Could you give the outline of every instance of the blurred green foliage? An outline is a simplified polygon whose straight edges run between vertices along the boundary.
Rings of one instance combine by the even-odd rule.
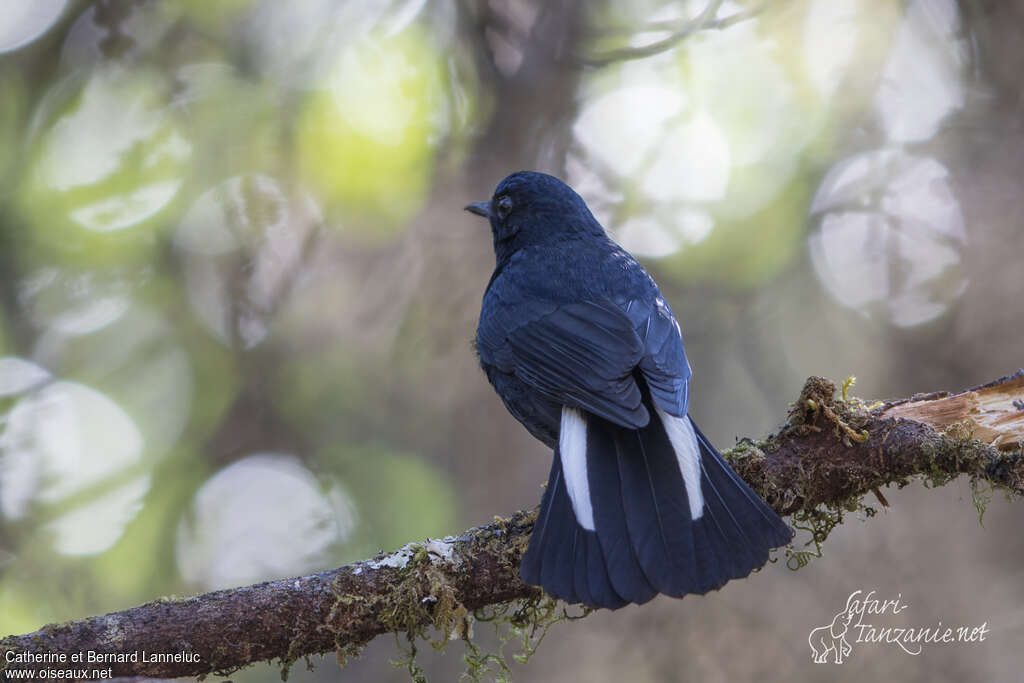
[[[413,454],[395,452],[383,444],[369,444],[344,447],[329,447],[319,455],[323,462],[329,463],[352,496],[360,516],[359,525],[346,543],[344,561],[354,561],[371,557],[382,551],[399,547],[409,542],[410,538],[442,537],[454,531],[459,508],[455,489],[445,476]]]
[[[382,39],[369,35],[346,52],[329,75],[330,89],[313,91],[306,99],[298,117],[296,147],[300,176],[331,207],[338,204],[348,212],[371,218],[373,227],[361,236],[374,241],[385,239],[404,224],[421,205],[429,188],[430,172],[434,151],[443,131],[445,101],[441,93],[447,87],[441,57],[424,31],[413,25],[396,35]]]
[[[172,227],[163,212],[171,205],[187,173],[192,146],[184,137],[175,113],[167,108],[167,95],[160,72],[129,70],[114,65],[66,77],[54,85],[38,109],[20,197],[21,209],[31,228],[24,241],[36,244],[40,250],[31,256],[39,262],[61,262],[92,267],[107,265],[142,264],[153,260],[152,250],[158,245],[154,232]]]
[[[533,504],[547,463],[529,460],[478,370],[469,339],[493,259],[488,230],[459,211],[468,201],[483,199],[503,174],[525,167],[552,170],[573,183],[615,238],[650,263],[683,325],[703,402],[722,430],[769,424],[785,411],[785,383],[810,371],[887,379],[893,299],[927,303],[938,335],[967,284],[958,267],[964,222],[946,167],[915,141],[931,175],[919,174],[879,111],[878,92],[907,97],[906,120],[955,116],[960,81],[923,79],[915,69],[964,67],[945,37],[961,20],[890,0],[723,3],[721,12],[751,12],[751,16],[642,54],[687,21],[687,3],[257,2],[72,2],[60,20],[22,49],[0,55],[0,357],[24,360],[0,377],[0,634],[206,588],[218,562],[252,557],[252,576],[275,579],[283,568],[314,572]],[[837,181],[839,198],[807,219],[829,171],[850,154],[851,138],[874,155],[903,161],[901,183],[862,168],[871,188]],[[296,529],[251,529],[238,521],[264,520],[268,505],[338,514],[301,530],[326,542],[305,555]],[[278,502],[237,464],[255,458],[287,464],[308,500]],[[891,244],[857,232],[870,259],[821,226],[852,215],[887,228]],[[885,71],[901,40],[910,44],[910,71]],[[859,299],[828,290],[828,284],[875,288]],[[104,454],[80,437],[105,433]],[[905,198],[911,195],[942,211],[933,216]],[[215,480],[225,500],[202,503]],[[867,340],[847,340],[868,319]],[[103,469],[117,454],[125,463],[117,473]],[[808,257],[809,233],[824,246]],[[931,241],[914,237],[924,223]]]

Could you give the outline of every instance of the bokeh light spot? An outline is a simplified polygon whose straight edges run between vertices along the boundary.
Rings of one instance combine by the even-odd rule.
[[[812,212],[820,217],[819,229],[808,238],[814,270],[835,300],[862,313],[875,315],[902,328],[923,323],[942,315],[965,290],[968,283],[962,269],[962,250],[967,240],[963,213],[950,185],[948,170],[935,159],[912,156],[896,150],[882,150],[850,157],[836,165],[824,178],[812,205]]]
[[[50,373],[40,366],[25,359],[14,357],[1,357],[0,362],[0,397],[12,396],[34,388],[50,379]]]
[[[100,553],[110,548],[122,535],[127,524],[133,520],[143,507],[143,499],[150,487],[150,475],[142,475],[123,485],[104,493],[100,499],[76,507],[71,511],[48,523],[44,528],[54,534],[53,546],[57,552],[68,555],[91,555]]]
[[[34,41],[48,30],[57,20],[64,10],[68,0],[5,0],[0,7],[0,54],[16,50]]]
[[[324,84],[325,89],[310,92],[298,120],[298,153],[302,177],[328,206],[346,209],[346,213],[372,220],[372,229],[357,235],[374,240],[386,239],[420,206],[428,189],[434,149],[449,127],[447,104],[442,94],[446,85],[443,65],[433,44],[415,23],[399,34],[385,39],[363,37],[341,51],[337,64]]]
[[[956,39],[960,23],[956,3],[952,0],[913,0],[900,28],[883,74],[875,105],[890,141],[909,142],[925,140],[933,136],[949,113],[964,106],[965,94],[960,75],[966,61],[967,48],[963,40]]]
[[[247,584],[261,580],[299,574],[321,567],[331,555],[332,549],[347,538],[355,524],[355,507],[339,485],[325,486],[294,456],[276,453],[259,453],[247,457],[223,469],[208,480],[195,496],[190,514],[183,518],[178,528],[177,556],[180,570],[185,579],[208,589]]]
[[[170,204],[183,182],[193,148],[179,128],[155,74],[132,72],[111,64],[93,71],[75,93],[74,77],[57,86],[40,111],[43,118],[50,109],[59,109],[40,137],[24,195],[24,207],[42,226],[39,237],[66,249],[77,244],[93,244],[99,249],[100,241],[89,242],[85,234],[69,233],[63,226],[77,226],[89,232],[106,234],[146,224]]]
[[[190,303],[203,323],[224,343],[239,343],[245,349],[261,343],[269,331],[270,318],[299,275],[308,243],[322,219],[319,208],[308,194],[300,190],[288,191],[271,177],[257,174],[229,179],[201,195],[185,215],[175,234],[175,242],[185,258],[187,285]]]
[[[129,309],[131,302],[129,283],[111,274],[92,271],[75,271],[53,267],[45,267],[35,271],[22,281],[19,291],[19,298],[30,314],[34,323],[43,328],[49,328],[69,336],[89,334],[114,323]]]
[[[66,381],[55,381],[20,399],[7,416],[7,425],[0,439],[0,509],[8,518],[17,519],[25,515],[32,500],[47,504],[59,503],[76,494],[113,478],[139,461],[144,444],[143,437],[133,420],[107,396],[85,385]]]

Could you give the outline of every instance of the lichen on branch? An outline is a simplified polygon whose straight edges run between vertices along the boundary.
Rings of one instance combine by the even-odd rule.
[[[410,544],[389,554],[309,576],[263,583],[181,599],[162,599],[124,611],[45,627],[33,633],[0,639],[0,666],[38,670],[52,665],[44,663],[6,663],[6,653],[115,653],[183,651],[191,655],[183,661],[113,663],[113,675],[170,678],[230,672],[258,661],[280,660],[285,675],[290,665],[303,657],[335,651],[341,664],[376,636],[391,632],[404,639],[409,671],[416,678],[423,676],[415,662],[415,645],[425,639],[439,649],[454,639],[464,641],[471,673],[506,671],[504,654],[482,653],[472,641],[474,623],[502,621],[510,627],[503,639],[520,638],[523,656],[528,656],[549,625],[574,615],[518,578],[518,565],[536,517],[535,509],[471,529],[460,535]],[[724,454],[741,477],[778,512],[811,536],[805,545],[786,549],[787,564],[797,568],[821,552],[821,543],[847,513],[859,511],[870,517],[875,510],[861,499],[871,492],[884,506],[883,486],[904,486],[918,476],[929,486],[940,486],[964,474],[970,477],[979,514],[995,489],[1016,497],[1024,493],[1024,456],[1021,444],[1024,422],[1024,370],[1013,375],[954,395],[939,393],[869,404],[848,396],[849,380],[838,397],[836,385],[824,378],[809,377],[780,431],[760,440],[744,439]]]

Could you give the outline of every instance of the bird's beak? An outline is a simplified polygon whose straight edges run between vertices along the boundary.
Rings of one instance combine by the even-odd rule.
[[[464,207],[464,210],[482,217],[489,218],[491,215],[491,202],[474,202],[469,204]]]

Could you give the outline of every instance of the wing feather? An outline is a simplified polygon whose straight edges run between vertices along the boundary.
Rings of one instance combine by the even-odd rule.
[[[581,408],[621,426],[635,429],[647,424],[650,416],[642,403],[640,390],[632,373],[643,357],[644,345],[629,317],[611,301],[585,301],[572,303],[528,302],[503,306],[498,314],[482,319],[478,335],[478,348],[482,361],[514,375],[549,398],[565,405]]]

